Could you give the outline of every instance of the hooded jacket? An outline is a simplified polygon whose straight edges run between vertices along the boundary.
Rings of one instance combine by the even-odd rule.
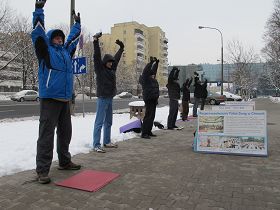
[[[154,78],[151,77],[151,75],[155,75],[156,77],[158,66],[158,62],[160,61],[156,60],[158,61],[152,61],[146,65],[142,73],[141,81],[140,81],[142,86],[143,92],[143,100],[145,101],[154,100],[158,100],[159,96],[159,86],[158,81]]]
[[[198,77],[195,77],[194,80],[194,89],[195,87],[194,92],[194,97],[197,98],[202,98],[202,87],[201,82]]]
[[[103,58],[103,60],[101,60],[101,53],[100,49],[99,42],[98,40],[94,40],[94,68],[96,75],[97,91],[97,97],[112,98],[115,96],[117,91],[116,86],[116,72],[118,64],[121,58],[121,56],[124,50],[123,48],[120,48],[117,52],[113,58],[113,56],[109,54],[105,54]],[[111,70],[106,67],[106,63],[110,61],[114,62],[113,63]]]
[[[207,86],[207,81],[206,79],[202,85],[202,89],[201,98],[202,98],[206,99],[208,95]]]
[[[182,97],[182,101],[190,101],[190,86],[192,82],[192,77],[190,80],[188,79],[184,82],[186,83],[183,83],[182,89],[181,89],[183,93]]]
[[[168,79],[168,84],[166,86],[168,89],[168,95],[170,99],[174,99],[176,100],[180,99],[180,86],[178,82],[177,82],[179,74],[179,71],[181,71],[177,68],[173,68],[170,73]]]
[[[44,10],[40,8],[36,8],[33,14],[33,30],[31,34],[32,40],[39,63],[39,69],[38,73],[39,81],[39,98],[53,98],[65,100],[71,100],[73,89],[73,78],[72,61],[72,57],[74,54],[78,43],[81,30],[81,26],[80,23],[75,23],[72,28],[66,42],[64,43],[65,39],[65,35],[61,30],[57,29],[49,31],[47,34],[45,33],[44,20]],[[56,45],[52,43],[52,39],[56,36],[62,36],[64,45]]]

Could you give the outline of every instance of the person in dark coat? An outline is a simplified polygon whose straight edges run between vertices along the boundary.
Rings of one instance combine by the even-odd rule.
[[[199,109],[204,110],[204,106],[206,101],[207,95],[208,97],[207,84],[207,78],[202,85],[201,90],[201,108]]]
[[[116,44],[120,47],[115,56],[109,54],[105,54],[102,61],[101,56],[101,52],[99,44],[99,39],[102,35],[102,33],[97,33],[94,37],[93,45],[94,43],[94,69],[96,74],[97,92],[97,108],[93,136],[93,148],[95,152],[102,153],[107,152],[102,148],[100,143],[101,131],[103,125],[104,125],[103,132],[104,132],[103,139],[103,146],[106,148],[116,148],[119,146],[111,142],[111,136],[112,116],[113,118],[112,109],[112,104],[113,98],[116,94],[116,73],[118,64],[121,58],[122,54],[124,50],[124,44],[120,40],[116,40]]]
[[[141,137],[143,138],[150,139],[151,136],[155,138],[156,135],[152,133],[152,129],[156,111],[156,105],[158,104],[159,92],[159,85],[157,80],[156,77],[158,66],[159,60],[155,57],[150,59],[150,61],[145,67],[142,74],[141,81],[143,92],[143,99],[145,103],[145,115],[143,120],[142,129],[142,133]]]
[[[194,75],[194,98],[193,113],[193,117],[197,117],[197,111],[198,105],[202,97],[202,87],[200,79],[199,81],[199,76],[197,72],[195,72]]]
[[[39,136],[37,142],[36,169],[38,182],[42,184],[48,184],[51,180],[48,176],[53,157],[54,137],[55,128],[57,128],[57,149],[59,164],[58,170],[79,170],[82,165],[74,164],[71,160],[71,155],[69,151],[69,145],[71,140],[72,130],[70,110],[70,101],[72,97],[73,89],[73,81],[72,58],[75,52],[79,39],[81,31],[80,16],[73,11],[72,13],[75,23],[72,27],[69,35],[65,43],[65,36],[62,30],[58,29],[51,30],[46,34],[45,30],[44,13],[44,6],[47,0],[37,0],[35,4],[35,10],[33,13],[33,30],[31,34],[34,48],[38,59],[39,67],[38,73],[39,83],[40,113]]]
[[[182,119],[183,121],[188,120],[189,109],[190,95],[190,86],[192,82],[192,78],[190,79],[186,79],[186,80],[183,84],[183,85],[181,89],[183,93],[182,98]]]
[[[178,113],[178,101],[180,98],[180,86],[178,82],[179,72],[180,71],[177,67],[173,67],[173,68],[170,73],[168,79],[168,84],[165,86],[168,88],[169,104],[169,112],[167,126],[168,129],[172,130],[175,128],[179,128],[175,125],[176,123],[176,121]]]

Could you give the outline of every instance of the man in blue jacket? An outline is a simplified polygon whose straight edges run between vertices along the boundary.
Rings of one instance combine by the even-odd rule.
[[[36,0],[35,6],[35,10],[33,13],[33,23],[32,40],[38,60],[39,66],[38,74],[39,80],[40,114],[39,135],[37,143],[36,170],[38,177],[38,183],[46,184],[51,181],[48,175],[52,161],[53,156],[54,138],[54,131],[57,126],[57,150],[59,162],[59,170],[79,170],[81,166],[73,163],[71,160],[71,155],[69,152],[69,145],[71,140],[72,130],[70,110],[70,102],[73,90],[73,74],[71,61],[76,49],[81,31],[80,14],[76,15],[73,10],[73,18],[75,19],[75,23],[72,28],[66,42],[64,32],[58,29],[52,30],[45,34],[44,17],[44,12],[43,8],[47,0]]]
[[[116,54],[113,56],[109,54],[104,55],[103,60],[101,57],[101,52],[99,44],[99,39],[102,35],[102,33],[99,33],[93,36],[94,40],[93,42],[94,46],[94,69],[96,74],[97,92],[97,105],[96,116],[94,125],[93,138],[93,148],[95,152],[102,153],[107,152],[101,147],[100,140],[101,134],[101,130],[104,124],[103,133],[104,131],[103,140],[103,146],[106,148],[117,148],[117,144],[111,143],[111,136],[112,116],[113,118],[112,109],[112,101],[117,92],[116,85],[116,73],[118,64],[121,58],[122,54],[124,50],[124,44],[120,40],[116,40],[116,44],[120,47]]]

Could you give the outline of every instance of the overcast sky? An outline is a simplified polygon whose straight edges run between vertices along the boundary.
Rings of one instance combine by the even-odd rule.
[[[224,39],[224,52],[226,55],[226,44],[234,39],[240,41],[247,47],[253,47],[258,54],[264,45],[263,40],[264,27],[273,10],[274,0],[136,0],[76,0],[76,10],[81,13],[82,24],[90,33],[95,33],[101,30],[104,33],[109,33],[112,26],[116,23],[134,21],[150,26],[159,26],[166,32],[166,36],[169,40],[169,62],[173,65],[197,63],[217,63],[217,59],[220,59],[220,50],[221,46],[220,35],[218,31],[207,29],[198,30],[199,25],[218,28],[222,31]],[[47,28],[63,23],[69,24],[70,0],[48,0],[45,7],[46,23]],[[20,14],[30,17],[31,20],[35,0],[8,0],[9,5]]]

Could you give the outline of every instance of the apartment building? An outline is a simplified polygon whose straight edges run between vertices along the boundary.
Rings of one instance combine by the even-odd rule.
[[[109,53],[114,54],[118,50],[118,46],[114,44],[116,39],[119,39],[124,42],[125,47],[125,51],[122,58],[121,63],[126,66],[130,67],[135,73],[137,78],[141,74],[144,67],[149,61],[150,56],[157,57],[160,61],[159,65],[157,78],[161,86],[165,86],[166,84],[168,73],[168,40],[165,36],[165,32],[163,32],[161,28],[157,26],[153,27],[148,27],[135,21],[131,21],[133,22],[128,22],[115,24],[111,29],[111,34],[105,34],[101,37],[100,44],[104,53]]]

